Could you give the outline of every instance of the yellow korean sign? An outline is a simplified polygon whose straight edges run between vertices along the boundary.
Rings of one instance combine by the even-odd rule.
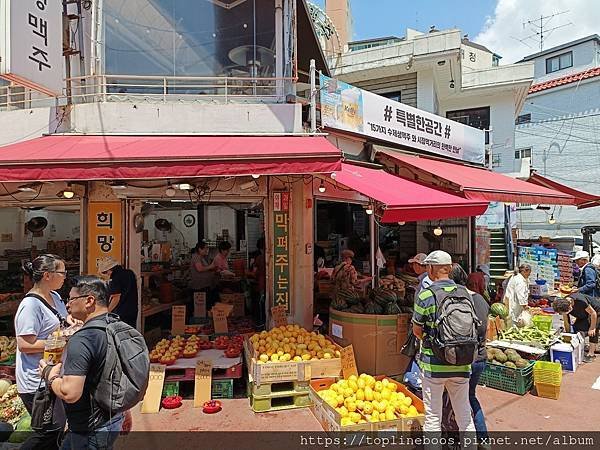
[[[283,306],[286,312],[290,314],[290,289],[289,248],[289,218],[290,196],[290,192],[275,192],[273,201],[274,219],[274,249],[273,254],[274,258],[273,299],[273,306]]]
[[[87,272],[91,274],[96,274],[99,260],[108,256],[113,257],[116,261],[121,261],[122,251],[122,211],[121,202],[90,202],[88,208],[87,245]]]

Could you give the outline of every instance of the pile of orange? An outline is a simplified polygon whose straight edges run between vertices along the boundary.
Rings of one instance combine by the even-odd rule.
[[[252,336],[250,340],[257,356],[257,363],[261,364],[275,362],[298,361],[339,358],[340,353],[336,346],[326,337],[315,332],[310,332],[298,325],[288,325],[274,328],[269,331],[263,331]]]

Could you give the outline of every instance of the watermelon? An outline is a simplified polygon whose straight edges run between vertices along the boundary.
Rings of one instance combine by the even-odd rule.
[[[395,314],[399,314],[402,312],[401,311],[397,303],[395,302],[391,302],[393,303],[388,303],[385,308],[385,313],[389,315]]]
[[[377,304],[371,301],[369,301],[365,304],[364,308],[364,312],[367,314],[378,314],[379,309]]]
[[[397,302],[397,297],[395,292],[389,289],[377,288],[372,291],[372,297],[375,302],[380,305],[384,307],[388,304]]]
[[[337,297],[345,302],[349,305],[356,305],[360,303],[360,295],[357,291],[350,289],[346,289],[344,290],[339,290],[337,293]]]
[[[498,303],[493,303],[490,307],[490,315],[504,319],[508,316],[508,311],[505,305],[502,303],[496,302]]]
[[[356,304],[358,305],[353,305],[348,308],[347,312],[359,314],[363,314],[365,312],[364,307],[360,304]]]
[[[345,301],[338,297],[336,297],[331,303],[331,308],[332,308],[339,311],[343,311],[347,309],[348,305]]]

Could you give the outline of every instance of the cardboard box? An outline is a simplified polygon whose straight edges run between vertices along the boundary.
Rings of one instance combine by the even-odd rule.
[[[488,324],[486,337],[487,341],[493,341],[499,339],[499,332],[504,330],[506,326],[505,325],[505,321],[499,317],[491,318],[491,316],[488,320]]]
[[[424,421],[424,413],[425,409],[422,400],[416,396],[400,383],[388,378],[391,382],[397,385],[397,392],[401,392],[412,399],[412,403],[419,413],[419,416],[413,417],[403,417],[397,416],[397,419],[373,423],[358,424],[341,427],[341,415],[332,407],[323,400],[318,394],[319,391],[329,388],[337,380],[333,378],[311,380],[309,395],[313,404],[311,410],[313,414],[321,424],[325,431],[334,432],[344,431],[383,432],[400,432],[421,431]],[[387,376],[382,375],[374,377],[377,380],[381,380]]]
[[[230,315],[233,317],[236,316],[245,316],[245,293],[221,293],[219,297],[220,302],[226,304],[233,305],[233,309]]]
[[[399,352],[406,341],[411,318],[411,314],[385,315],[355,314],[330,309],[329,336],[338,344],[343,347],[353,344],[358,371],[366,373],[385,373],[389,375],[403,374],[410,362],[409,358]]]
[[[574,372],[577,370],[577,366],[583,362],[585,351],[585,342],[583,337],[578,333],[563,333],[562,336],[564,343],[553,344],[550,349],[550,360],[553,362],[559,362],[562,366],[564,371]]]

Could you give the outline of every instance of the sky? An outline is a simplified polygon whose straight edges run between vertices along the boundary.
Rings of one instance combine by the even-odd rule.
[[[600,0],[422,0],[418,1],[398,0],[351,0],[353,20],[353,40],[359,40],[394,35],[399,37],[404,36],[407,27],[427,32],[433,24],[438,29],[458,28],[472,40],[486,46],[503,57],[502,63],[511,63],[519,60],[525,56],[539,51],[539,39],[535,34],[536,29],[531,25],[523,26],[523,22],[537,19],[538,25],[540,15],[548,16],[565,11],[569,12],[542,21],[548,32],[544,44],[545,49],[592,34],[600,33]],[[313,0],[318,5],[323,7],[325,0]],[[570,23],[572,24],[552,31],[549,29]]]

